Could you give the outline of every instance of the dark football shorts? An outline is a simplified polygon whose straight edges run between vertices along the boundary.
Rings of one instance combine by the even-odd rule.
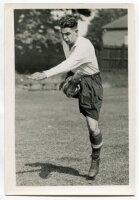
[[[101,78],[100,73],[97,73],[93,75],[84,75],[81,80],[80,87],[81,85],[81,89],[78,95],[79,103],[79,107],[80,111],[85,117],[88,116],[98,121],[103,98],[103,91],[102,82]]]

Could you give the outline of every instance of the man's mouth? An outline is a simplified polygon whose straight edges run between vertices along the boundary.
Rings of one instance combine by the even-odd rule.
[[[66,41],[67,44],[71,43],[69,42],[71,41]]]

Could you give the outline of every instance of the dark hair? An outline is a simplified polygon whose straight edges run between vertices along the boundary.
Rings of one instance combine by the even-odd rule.
[[[60,24],[60,28],[70,28],[77,27],[78,23],[78,21],[76,17],[72,15],[65,15],[67,16],[63,16],[60,20],[59,22]]]

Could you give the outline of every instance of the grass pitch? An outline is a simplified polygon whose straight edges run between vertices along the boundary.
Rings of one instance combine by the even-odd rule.
[[[104,90],[104,100],[101,112],[99,125],[102,131],[104,143],[102,150],[101,157],[100,171],[95,180],[88,180],[87,175],[90,165],[91,157],[90,159],[91,149],[88,132],[85,119],[79,112],[77,99],[68,99],[62,92],[54,91],[27,91],[22,89],[16,88],[16,117],[15,121],[16,131],[15,135],[16,149],[16,184],[22,186],[40,186],[73,185],[127,185],[129,182],[129,152],[128,129],[128,105],[127,88],[110,88]]]

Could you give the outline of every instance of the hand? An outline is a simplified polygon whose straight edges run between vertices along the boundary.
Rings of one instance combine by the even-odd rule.
[[[80,82],[83,75],[82,71],[81,70],[77,70],[73,76],[72,77],[72,82],[77,83],[79,83]]]
[[[41,80],[47,78],[46,74],[43,72],[37,72],[33,74],[32,73],[31,78],[34,80]]]

